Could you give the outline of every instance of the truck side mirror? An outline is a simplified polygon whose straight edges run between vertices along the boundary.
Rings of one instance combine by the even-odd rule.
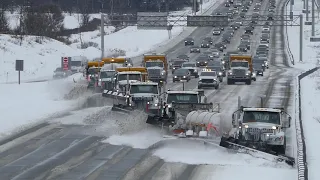
[[[204,103],[207,103],[207,98],[208,97],[204,96]]]
[[[234,122],[235,118],[235,114],[232,114],[232,119]]]
[[[291,117],[288,117],[288,120],[283,122],[283,128],[290,128],[291,126]]]
[[[291,125],[291,119],[293,118],[289,117],[288,118],[288,126],[290,129]]]

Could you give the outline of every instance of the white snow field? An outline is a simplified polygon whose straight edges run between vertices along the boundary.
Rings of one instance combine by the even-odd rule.
[[[299,48],[300,41],[299,37],[300,31],[300,27],[298,26],[287,26],[287,32],[290,49],[295,60],[295,64],[294,67],[299,69],[308,70],[318,65],[318,58],[320,61],[320,55],[319,50],[320,42],[310,42],[311,32],[311,25],[303,25],[304,26],[303,47],[303,62],[299,62]],[[293,11],[294,15],[299,15],[302,13],[303,5],[303,1],[295,1],[293,7]],[[316,12],[315,34],[317,38],[320,36],[320,16],[319,17]],[[288,5],[287,8],[287,14],[289,14],[290,10],[290,5]],[[309,1],[309,9],[311,12],[311,1]],[[306,16],[307,15],[303,14],[304,19],[304,23],[306,20]],[[311,21],[311,13],[309,16],[309,21]],[[299,19],[298,18],[297,23],[299,23]]]
[[[0,128],[0,138],[10,134],[13,129],[15,132],[28,126],[38,123],[42,121],[51,116],[58,115],[54,113],[60,112],[60,113],[69,111],[71,107],[76,107],[81,104],[82,99],[66,101],[64,95],[71,91],[73,81],[73,78],[79,80],[80,76],[76,74],[71,77],[67,79],[62,80],[52,81],[33,83],[11,84],[0,84],[0,97],[1,101],[0,108],[1,115]]]
[[[101,38],[99,30],[87,32],[72,35],[70,39],[73,43],[69,46],[55,40],[49,39],[44,39],[42,43],[36,42],[36,37],[26,36],[20,47],[20,41],[12,36],[8,35],[0,35],[0,83],[7,82],[17,82],[18,75],[15,71],[15,60],[20,59],[24,60],[25,70],[21,74],[22,80],[26,81],[31,80],[50,79],[55,68],[61,65],[61,56],[85,56],[90,59],[100,57]],[[168,43],[172,43],[181,32],[188,28],[178,27],[172,28],[172,38],[168,40],[168,34],[167,30],[139,30],[134,26],[123,29],[117,32],[113,33],[115,27],[106,27],[106,33],[109,34],[104,37],[105,43],[105,49],[106,55],[114,53],[117,50],[123,50],[127,57],[133,57],[155,49]],[[206,0],[203,5],[203,12],[204,12],[214,5],[219,4],[217,0]],[[82,37],[83,43],[90,43],[93,45],[86,49],[80,49],[81,42],[79,40],[80,34]],[[77,18],[74,18],[67,16],[65,22],[67,24],[77,24],[78,22]],[[192,12],[188,8],[183,11],[173,12],[176,14],[189,14]],[[13,13],[12,18],[16,19],[17,17]]]
[[[318,100],[320,97],[320,91],[319,87],[320,81],[320,75],[319,71],[318,71],[302,79],[301,84],[301,95],[302,103],[301,101],[302,120],[304,131],[306,145],[308,169],[309,180],[316,180],[320,179],[320,172],[319,174],[320,163],[319,162],[320,158],[319,154],[317,150],[320,146],[319,141],[313,137],[318,137],[320,135],[318,130],[320,126],[319,104]],[[288,37],[290,45],[290,48],[295,60],[295,68],[304,70],[308,70],[313,68],[319,66],[320,54],[319,52],[320,42],[310,42],[311,32],[311,25],[304,25],[303,50],[303,62],[299,62],[299,34],[300,32],[299,27],[287,27]],[[295,15],[301,14],[303,9],[303,1],[295,1],[293,8],[293,11]],[[317,11],[316,13],[315,34],[316,38],[320,36],[320,27],[319,23],[320,21]],[[311,1],[309,1],[309,9],[311,12]],[[287,11],[289,15],[289,6],[287,6]],[[304,23],[306,20],[306,16],[304,13]],[[311,21],[311,13],[308,20]]]
[[[52,79],[53,72],[56,67],[60,66],[61,56],[85,56],[90,59],[95,58],[100,56],[100,43],[99,30],[81,34],[84,41],[96,42],[99,47],[90,47],[86,49],[78,49],[79,43],[74,43],[70,45],[66,45],[58,41],[47,38],[43,38],[41,43],[36,42],[37,37],[30,36],[26,36],[21,44],[19,40],[13,36],[0,34],[0,98],[2,102],[0,106],[1,117],[0,126],[0,138],[45,120],[55,115],[60,115],[72,111],[73,115],[80,112],[76,111],[82,104],[86,96],[79,98],[69,100],[65,100],[65,95],[74,88],[74,78],[77,82],[81,82],[82,78],[81,74],[76,74],[68,79],[43,82],[34,82]],[[180,35],[182,31],[194,28],[173,28],[173,38],[168,41],[168,35],[166,30],[137,30],[136,27],[128,27],[120,31],[112,33],[114,27],[106,27],[106,31],[111,33],[105,36],[106,48],[106,53],[110,53],[111,50],[119,48],[125,51],[127,56],[135,56],[154,49],[169,43],[174,43],[175,39]],[[15,70],[15,62],[18,58],[24,60],[24,70],[21,74],[21,80],[22,84],[18,85],[18,74]],[[203,9],[203,13],[218,6],[221,2],[214,0],[204,0]],[[77,15],[66,16],[65,23],[68,24],[68,28],[74,28],[79,26]],[[10,19],[10,25],[12,29],[18,25],[19,14],[6,14]],[[185,9],[184,11],[172,12],[176,14],[190,14],[190,9]],[[83,123],[81,118],[77,121],[70,122],[60,118],[59,120],[66,123]],[[74,35],[70,38],[74,40],[80,35]],[[76,115],[68,118],[78,119]],[[91,113],[97,111],[93,108]],[[98,14],[91,17],[98,17]],[[90,113],[86,113],[84,117]],[[116,130],[120,132],[123,130]]]
[[[305,138],[306,146],[308,169],[309,180],[316,180],[320,179],[320,174],[319,170],[320,166],[320,155],[318,151],[319,147],[320,147],[320,143],[317,137],[320,137],[319,127],[320,129],[320,105],[319,101],[320,97],[320,72],[319,70],[301,80],[301,93],[302,91],[301,104],[302,118]]]

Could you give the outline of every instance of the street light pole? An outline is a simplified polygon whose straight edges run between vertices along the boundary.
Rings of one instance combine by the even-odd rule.
[[[315,36],[315,0],[312,0],[312,36]]]

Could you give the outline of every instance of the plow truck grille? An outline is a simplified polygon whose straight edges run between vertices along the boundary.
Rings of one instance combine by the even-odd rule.
[[[201,81],[204,83],[213,83],[215,81],[212,79],[202,79]]]
[[[234,68],[233,73],[236,77],[242,77],[246,76],[246,70],[242,69],[235,69]]]
[[[160,75],[160,69],[148,69],[148,73],[149,75],[158,76]]]
[[[247,132],[249,135],[248,140],[259,141],[262,134],[265,133],[273,133],[273,129],[263,128],[262,129],[256,128],[249,128],[248,127]],[[263,140],[262,138],[261,140]]]

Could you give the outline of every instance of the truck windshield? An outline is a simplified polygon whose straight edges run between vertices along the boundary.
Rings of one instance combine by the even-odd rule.
[[[248,62],[231,62],[231,67],[248,67]]]
[[[102,71],[104,72],[100,72],[100,78],[110,78],[114,77],[115,73],[116,72],[108,71]]]
[[[71,61],[71,66],[81,66],[82,64],[82,62],[80,61]]]
[[[139,74],[129,74],[129,80],[134,80],[141,81],[141,75]],[[118,82],[119,81],[127,80],[127,74],[119,74],[117,78]]]
[[[153,61],[148,61],[144,64],[146,64],[146,67],[164,67],[163,62]]]
[[[182,64],[182,67],[196,67],[196,65],[194,64]]]
[[[259,111],[244,111],[243,122],[244,123],[256,122],[269,123],[276,124],[280,124],[280,114],[279,112],[275,112]]]
[[[178,94],[168,94],[167,100],[167,104],[168,102],[169,104],[173,102],[182,103],[198,103],[198,95],[196,94],[186,94],[182,93],[180,94],[176,93]]]
[[[158,86],[156,85],[131,85],[130,92],[130,94],[141,93],[145,93],[158,94]]]
[[[210,72],[201,72],[201,76],[212,76],[212,77],[216,76],[216,72],[212,71]]]
[[[89,68],[88,70],[88,74],[95,74],[99,73],[101,68]]]
[[[175,61],[174,60],[173,65],[179,65],[179,66],[183,64],[183,63],[187,61]]]

